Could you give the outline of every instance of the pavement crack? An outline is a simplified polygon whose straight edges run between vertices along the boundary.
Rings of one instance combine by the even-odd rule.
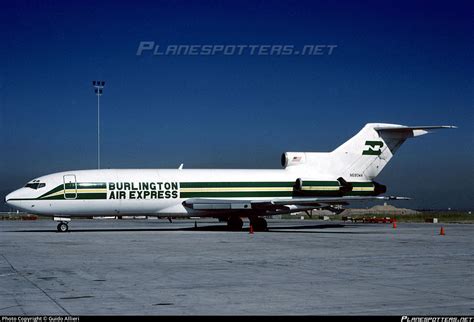
[[[63,297],[60,299],[70,300],[77,299],[88,298],[92,298],[95,296],[85,295],[83,296],[75,296],[67,297]]]
[[[43,289],[38,285],[31,280],[25,275],[23,274],[15,268],[7,258],[2,254],[1,255],[15,273],[22,277],[45,295],[52,301],[62,310],[68,315],[71,315],[71,313],[69,312],[60,304]]]
[[[9,306],[1,308],[0,307],[0,311],[11,308],[16,307],[21,307],[21,305],[19,304],[15,305]]]

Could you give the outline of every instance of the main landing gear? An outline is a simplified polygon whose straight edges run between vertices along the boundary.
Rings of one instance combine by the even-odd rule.
[[[228,230],[233,231],[241,231],[243,226],[243,222],[241,218],[237,216],[232,216],[228,219],[227,224]]]
[[[259,232],[267,231],[267,222],[264,218],[260,217],[257,217],[253,218],[248,218],[250,219],[250,223],[252,226],[254,231],[261,231]]]
[[[255,231],[261,231],[259,232],[267,231],[267,222],[264,218],[258,217],[250,217],[249,219],[253,229]],[[227,226],[229,231],[241,231],[243,226],[243,222],[241,218],[237,216],[232,216],[228,219],[227,224]]]

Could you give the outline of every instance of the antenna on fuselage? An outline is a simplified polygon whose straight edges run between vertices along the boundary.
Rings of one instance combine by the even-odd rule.
[[[184,165],[183,163],[182,164],[181,163],[179,167],[178,170],[182,170]]]

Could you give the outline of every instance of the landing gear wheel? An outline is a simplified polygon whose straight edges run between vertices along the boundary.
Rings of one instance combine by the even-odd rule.
[[[251,224],[255,232],[256,231],[261,231],[259,232],[267,231],[267,222],[264,218],[258,217],[259,218],[255,218],[251,219]]]
[[[64,222],[62,222],[57,225],[57,231],[60,232],[67,232],[68,230],[68,224]]]
[[[239,217],[235,217],[233,216],[232,218],[231,216],[227,222],[228,230],[233,231],[241,231],[243,226],[243,222],[241,218]]]

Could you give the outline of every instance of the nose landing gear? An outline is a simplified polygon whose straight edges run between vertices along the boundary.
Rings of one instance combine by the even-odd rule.
[[[66,217],[54,217],[53,220],[59,222],[57,226],[57,231],[60,232],[67,232],[69,228],[68,227],[68,222],[72,220],[71,219]]]
[[[60,222],[57,226],[57,231],[60,232],[67,232],[68,230],[68,224],[65,222]]]

